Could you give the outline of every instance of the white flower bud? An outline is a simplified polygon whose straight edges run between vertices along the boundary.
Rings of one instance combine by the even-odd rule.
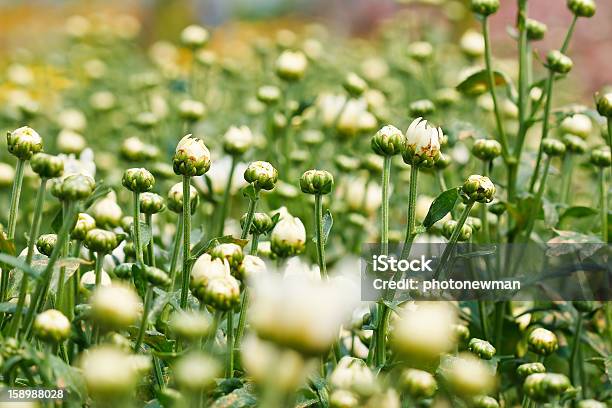
[[[202,391],[215,385],[215,378],[220,376],[221,368],[218,362],[212,358],[199,351],[194,351],[183,356],[175,363],[174,367],[175,379],[179,387],[184,390],[191,393]]]
[[[429,125],[426,120],[419,117],[412,122],[406,132],[406,140],[405,149],[401,152],[405,163],[413,165],[429,167],[433,165],[438,159],[440,155],[440,141],[443,136],[441,128],[435,128]]]
[[[83,132],[87,125],[87,121],[84,113],[79,110],[75,109],[65,109],[58,114],[57,122],[60,128],[71,130],[77,132]]]
[[[141,314],[142,304],[137,294],[131,287],[122,285],[115,284],[110,286],[101,286],[96,289],[92,295],[90,302],[92,309],[92,317],[101,325],[107,328],[124,328],[137,321]]]
[[[468,29],[462,36],[460,40],[460,47],[462,51],[469,57],[475,58],[484,55],[485,49],[484,37],[481,33],[476,31],[472,29]]]
[[[100,346],[87,350],[83,355],[79,364],[82,370],[83,377],[87,386],[89,393],[95,398],[99,399],[108,398],[115,399],[121,396],[125,397],[134,390],[137,380],[137,373],[131,359],[131,355],[118,348],[110,346]]]
[[[272,231],[271,236],[271,248],[273,253],[280,257],[286,257],[301,253],[304,249],[306,240],[306,233],[305,228],[302,222],[298,217],[294,217],[289,214],[286,216],[281,218]]]
[[[573,134],[582,138],[585,139],[591,134],[593,126],[591,121],[589,117],[584,114],[579,113],[567,117],[563,119],[560,125],[560,129],[565,133]]]
[[[80,134],[72,130],[68,129],[62,129],[58,135],[56,142],[58,150],[62,153],[69,154],[73,154],[78,155],[86,148],[87,144],[85,138]]]
[[[364,361],[360,359],[347,356],[343,356],[330,376],[330,382],[332,386],[339,389],[350,390],[362,395],[367,395],[371,393],[375,385],[375,378],[373,373]]]
[[[123,215],[121,207],[117,203],[115,193],[113,192],[97,202],[91,207],[90,212],[92,216],[95,220],[97,225],[103,227],[114,227],[119,226]]]
[[[461,353],[457,358],[453,358],[449,363],[450,367],[448,367],[444,375],[451,389],[460,396],[469,397],[488,394],[495,387],[495,373],[481,360],[469,353]]]
[[[239,155],[245,153],[253,143],[254,140],[253,135],[249,127],[245,126],[235,127],[237,126],[231,126],[224,135],[223,146],[225,152],[231,155]]]
[[[286,49],[278,58],[276,62],[276,71],[278,76],[284,80],[293,81],[301,79],[304,75],[308,64],[306,57],[302,52],[298,51],[294,52]]]
[[[208,42],[209,38],[209,32],[203,27],[194,24],[186,27],[182,30],[180,38],[182,43],[186,46],[192,48],[199,48],[203,46]]]
[[[58,343],[68,338],[71,330],[71,324],[67,317],[60,311],[53,309],[49,309],[37,315],[34,324],[34,332],[37,337],[44,341],[51,343]]]
[[[0,162],[0,188],[6,188],[12,186],[15,175],[14,167],[6,163]]]
[[[105,112],[110,110],[115,107],[116,101],[114,94],[108,91],[100,91],[91,95],[89,101],[92,108],[97,111]]]
[[[202,175],[209,170],[211,162],[210,152],[202,140],[191,135],[186,135],[178,143],[173,159],[173,167],[174,171],[177,175],[196,176]]]
[[[95,287],[96,278],[95,271],[88,271],[82,275],[80,280],[79,287],[80,291],[84,294],[89,294]],[[111,286],[111,279],[108,273],[104,269],[101,272],[101,279],[100,286]]]
[[[196,121],[200,119],[205,115],[206,111],[206,107],[202,102],[189,99],[187,99],[180,102],[178,108],[180,116],[184,119],[192,121]]]

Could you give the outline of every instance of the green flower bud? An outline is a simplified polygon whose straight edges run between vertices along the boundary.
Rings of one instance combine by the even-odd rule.
[[[474,338],[469,341],[468,347],[469,351],[475,354],[480,358],[486,360],[490,360],[496,353],[496,349],[487,341],[476,338]]]
[[[456,220],[447,220],[442,227],[442,233],[445,238],[450,239],[451,236],[458,224]],[[471,238],[472,234],[472,230],[471,226],[466,223],[462,227],[459,236],[459,241],[467,241]]]
[[[591,152],[590,161],[593,164],[598,167],[608,167],[611,165],[612,161],[611,155],[609,147],[605,146],[600,148],[595,149]]]
[[[167,204],[169,209],[173,212],[181,214],[183,210],[183,186],[182,182],[180,182],[171,187],[168,193],[167,198]],[[190,185],[190,202],[192,215],[194,213],[199,203],[199,196],[197,191],[194,187]]]
[[[482,395],[476,397],[472,399],[472,406],[475,408],[499,408],[500,406],[497,400],[491,397]]]
[[[566,148],[564,144],[560,141],[552,138],[548,138],[542,141],[542,149],[544,153],[551,157],[562,156],[565,152]]]
[[[570,72],[573,66],[572,60],[564,54],[557,50],[551,50],[547,55],[547,67],[554,72],[560,74],[566,74]]]
[[[84,241],[88,232],[96,227],[96,223],[93,217],[86,213],[79,213],[78,215],[76,224],[71,233],[71,237],[76,240]]]
[[[413,59],[419,62],[424,62],[429,60],[432,56],[434,51],[432,46],[429,42],[421,41],[417,41],[419,42],[414,42],[408,45],[408,55]]]
[[[471,10],[475,13],[485,17],[497,12],[500,6],[500,0],[471,0]]]
[[[505,203],[500,201],[497,201],[488,206],[489,213],[490,212],[498,216],[500,216],[505,213],[505,212],[507,208]]]
[[[74,201],[83,200],[89,197],[95,189],[95,182],[92,177],[80,174],[73,175],[70,175],[59,180],[51,186],[51,192],[52,194],[62,201]]]
[[[367,89],[367,83],[360,77],[356,73],[351,72],[346,75],[343,83],[343,87],[352,97],[356,98],[362,95]]]
[[[472,150],[473,154],[478,158],[484,161],[490,161],[501,155],[502,151],[501,144],[495,140],[489,139],[479,139],[474,142]]]
[[[259,87],[256,95],[258,100],[268,105],[274,104],[280,99],[281,93],[279,88],[275,86],[271,85],[263,86]]]
[[[414,398],[418,400],[428,398],[433,396],[437,390],[437,383],[434,377],[428,372],[415,369],[406,369],[402,371],[399,379],[400,387]]]
[[[57,234],[44,234],[39,237],[36,242],[36,246],[39,252],[44,255],[50,256],[56,244],[57,240]]]
[[[142,305],[140,299],[132,287],[125,285],[114,284],[110,286],[100,286],[94,291],[90,300],[91,308],[91,315],[94,320],[103,327],[109,329],[119,329],[127,327],[137,321],[141,315]]]
[[[204,289],[203,298],[200,300],[216,309],[226,311],[235,308],[240,302],[240,289],[238,280],[230,275],[216,278],[209,281],[208,285]]]
[[[110,253],[118,246],[122,239],[115,234],[114,232],[95,228],[87,232],[84,243],[86,247],[92,251],[99,253],[106,254]]]
[[[488,203],[492,201],[496,192],[496,188],[488,177],[479,175],[472,175],[471,174],[460,189],[460,193],[465,203],[470,201],[475,202]]]
[[[587,139],[592,132],[593,126],[591,120],[587,115],[580,113],[576,113],[566,117],[561,121],[560,125],[560,129],[563,133],[567,133],[575,135],[580,137],[583,139]]]
[[[273,225],[272,217],[265,213],[257,212],[254,213],[249,233],[255,235],[261,235],[265,234],[270,231]],[[247,214],[244,214],[241,218],[240,222],[243,229],[246,221]]]
[[[199,351],[195,351],[184,355],[175,363],[173,371],[175,376],[175,380],[180,389],[184,390],[189,393],[196,395],[205,390],[215,386],[215,380],[221,372],[221,368],[218,362],[212,358]]]
[[[595,14],[596,10],[596,5],[594,0],[567,0],[567,6],[572,13],[578,17],[585,17],[590,18]]]
[[[210,152],[201,139],[194,137],[190,134],[182,138],[177,145],[173,160],[173,167],[174,171],[177,175],[192,176],[200,176],[204,174],[209,170],[211,163]]]
[[[586,399],[588,400],[583,400],[578,402],[576,406],[578,407],[576,408],[605,408],[608,406],[604,403],[593,399]]]
[[[21,160],[28,160],[35,154],[43,150],[42,137],[33,129],[27,126],[23,126],[11,132],[7,132],[7,144],[9,153]]]
[[[577,154],[582,154],[586,152],[587,146],[586,142],[580,137],[572,134],[568,134],[563,136],[562,141],[565,144],[567,152]]]
[[[158,194],[149,192],[141,193],[139,197],[140,201],[140,212],[144,214],[156,214],[163,211],[165,207],[164,199]]]
[[[537,402],[546,402],[551,400],[567,390],[571,385],[569,380],[565,375],[549,373],[536,373],[528,376],[524,383],[523,388],[528,397]]]
[[[482,222],[480,218],[472,217],[468,217],[466,221],[466,224],[470,226],[473,232],[474,231],[480,231],[482,227]]]
[[[232,243],[225,243],[214,246],[210,252],[210,254],[212,259],[225,259],[230,266],[232,273],[240,266],[244,258],[244,254],[242,249],[239,245]]]
[[[151,158],[150,156],[149,149],[145,143],[141,141],[138,137],[129,137],[124,140],[120,148],[120,154],[125,160],[130,161],[143,161]]]
[[[409,107],[410,115],[413,117],[422,117],[431,114],[435,111],[435,106],[432,101],[427,99],[419,100],[410,103]]]
[[[495,387],[495,375],[488,365],[481,360],[470,354],[461,353],[452,361],[448,371],[444,374],[450,389],[460,396],[466,398],[472,398],[476,396],[488,394]]]
[[[31,157],[31,166],[34,172],[38,174],[41,178],[45,178],[47,179],[60,177],[63,173],[64,167],[64,163],[62,159],[56,156],[51,155],[43,153],[38,153]]]
[[[331,408],[355,408],[359,406],[359,400],[357,396],[352,392],[347,390],[339,389],[332,392],[329,398],[329,403]]]
[[[386,125],[377,132],[371,139],[371,145],[372,149],[377,155],[384,156],[391,156],[399,154],[405,142],[405,138],[401,131],[392,125]]]
[[[308,170],[300,177],[300,186],[303,193],[317,195],[325,195],[330,193],[334,184],[334,180],[332,174],[324,170]]]
[[[264,190],[272,190],[274,187],[278,179],[278,172],[270,163],[263,161],[256,161],[250,163],[244,173],[244,178],[248,183],[252,183],[257,190],[263,189]]]
[[[199,120],[205,115],[206,111],[206,107],[202,102],[194,100],[188,99],[181,101],[178,107],[179,115],[183,120],[194,122]]]
[[[158,117],[152,112],[142,112],[137,114],[134,120],[134,124],[139,128],[144,131],[149,130],[156,126],[158,122]]]
[[[452,88],[443,88],[436,91],[435,95],[434,100],[435,105],[443,108],[451,106],[457,103],[461,98],[460,94],[456,89]]]
[[[435,163],[435,168],[441,170],[446,168],[452,163],[452,159],[451,156],[446,154],[440,153],[438,159]]]
[[[70,336],[71,328],[71,324],[67,317],[59,311],[54,309],[48,309],[36,316],[33,328],[35,336],[43,341],[54,344],[64,341]]]
[[[147,169],[143,168],[130,168],[125,171],[122,178],[122,185],[132,192],[140,193],[150,191],[153,187],[155,183],[155,178]]]
[[[547,26],[543,23],[534,19],[527,18],[526,22],[526,26],[527,38],[531,41],[535,41],[543,39],[547,31]]]
[[[581,313],[589,313],[596,309],[597,307],[596,303],[592,301],[572,301],[572,304],[577,311]]]
[[[405,143],[402,149],[402,158],[406,164],[425,167],[432,167],[438,160],[440,155],[441,141],[443,137],[442,129],[433,127],[420,117],[412,122],[406,132],[405,137]]]
[[[470,333],[469,328],[466,326],[462,324],[455,324],[454,323],[453,328],[454,335],[457,340],[461,342],[465,341],[469,339]]]
[[[179,311],[174,313],[170,321],[170,327],[173,333],[180,338],[192,341],[202,338],[208,334],[211,328],[211,320],[207,315],[199,311]]]
[[[225,134],[223,144],[223,148],[226,153],[233,156],[238,156],[243,154],[252,146],[254,139],[252,132],[247,126],[241,126],[239,127],[231,126]]]
[[[546,329],[542,328],[536,328],[529,334],[528,339],[528,346],[531,351],[537,354],[546,356],[556,351],[558,347],[558,343],[557,336],[552,332]]]
[[[199,25],[193,24],[184,28],[181,33],[180,38],[183,45],[189,48],[195,49],[203,47],[208,41],[210,37],[208,30]]]
[[[282,79],[288,81],[295,81],[300,79],[304,76],[308,63],[304,54],[299,51],[293,52],[286,49],[278,58],[276,62],[276,74]]]
[[[146,279],[151,285],[162,288],[168,287],[172,282],[170,277],[162,270],[156,267],[146,266],[144,269],[144,274]]]
[[[123,248],[124,253],[127,258],[135,258],[136,254],[135,246],[134,245],[133,241],[126,241],[126,242]]]
[[[542,363],[536,362],[534,363],[529,363],[521,364],[521,365],[517,367],[517,373],[521,378],[525,378],[532,374],[537,373],[543,373],[546,371],[545,367]]]
[[[121,279],[130,279],[132,275],[133,265],[135,264],[131,263],[121,263],[116,266],[113,270],[114,275],[118,278]]]
[[[596,101],[596,105],[598,113],[602,116],[608,118],[612,118],[612,92],[602,94],[598,93],[595,95]]]

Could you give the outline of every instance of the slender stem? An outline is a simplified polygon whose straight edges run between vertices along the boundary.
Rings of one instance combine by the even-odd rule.
[[[17,162],[14,182],[12,191],[11,200],[11,204],[9,214],[7,234],[8,239],[10,240],[14,239],[15,235],[16,225],[19,205],[21,193],[23,182],[24,173],[26,161],[21,159],[20,158]]]
[[[224,232],[225,220],[229,211],[230,203],[230,194],[232,183],[233,176],[235,169],[237,163],[236,156],[232,155],[231,158],[231,164],[230,169],[227,180],[225,189],[223,194],[223,198],[221,204],[221,210],[220,217],[218,225],[217,236],[222,236]]]
[[[182,186],[183,188],[183,251],[182,278],[182,282],[180,304],[181,309],[186,309],[187,304],[190,274],[190,244],[191,222],[190,184],[190,176],[183,176]]]
[[[574,337],[572,342],[570,359],[569,363],[570,375],[570,379],[572,384],[577,384],[578,380],[576,377],[576,358],[578,354],[578,350],[580,346],[580,339],[582,331],[583,321],[583,316],[581,312],[578,312],[578,316],[576,322]]]
[[[534,192],[535,184],[539,176],[540,169],[543,152],[542,147],[542,143],[548,135],[549,119],[552,102],[552,98],[554,77],[554,72],[550,69],[549,72],[545,88],[545,105],[543,114],[542,129],[541,137],[537,155],[535,168],[530,181],[529,192]]]
[[[183,218],[180,214],[177,218],[176,225],[175,234],[173,243],[169,275],[171,279],[172,285],[172,291],[174,291],[176,286],[176,269],[181,242],[182,236],[182,228]]]
[[[572,22],[571,22],[565,37],[564,40],[563,44],[560,50],[564,54],[567,50],[573,34],[578,17],[575,13],[573,16]]]
[[[518,99],[519,123],[519,128],[515,153],[519,163],[527,130],[527,124],[526,122],[528,106],[529,64],[529,49],[526,24],[527,14],[527,0],[518,0],[518,19],[519,41],[519,76]]]
[[[134,238],[133,236],[135,250],[136,254],[136,260],[140,265],[144,265],[143,256],[143,251],[141,243],[140,218],[140,204],[139,195],[138,191],[133,193],[134,205],[133,220],[133,224]]]
[[[256,197],[256,198],[250,200],[249,205],[247,212],[247,215],[241,235],[241,239],[245,239],[248,237],[253,219],[257,204],[258,200],[258,191]]]
[[[484,340],[490,341],[491,340],[489,335],[488,328],[487,319],[486,306],[484,301],[480,300],[478,300],[478,308],[480,320],[481,330],[484,337]]]
[[[474,201],[469,201],[466,205],[452,233],[448,243],[446,245],[439,262],[434,273],[434,279],[437,279],[445,268],[451,254],[457,242],[462,228],[465,223],[474,204]]]
[[[501,354],[501,348],[503,343],[502,339],[503,335],[503,331],[504,315],[506,306],[506,302],[495,302],[495,316],[494,339],[495,345],[497,352]]]
[[[316,230],[317,250],[318,262],[321,274],[322,277],[326,279],[328,278],[326,266],[325,255],[325,247],[323,226],[322,201],[322,195],[318,194],[315,197],[315,216]]]
[[[154,250],[153,229],[152,214],[146,214],[145,217],[145,221],[151,232],[151,237],[149,242],[147,246],[147,251],[148,261],[150,265],[150,266],[155,267],[156,264],[155,259]]]
[[[602,238],[603,242],[608,243],[608,208],[607,191],[606,172],[606,168],[601,167],[599,172],[600,192],[601,221],[602,225]]]
[[[66,312],[66,311],[63,307],[64,282],[65,278],[66,270],[65,266],[61,266],[60,268],[57,285],[56,296],[56,308],[61,311]],[[68,255],[70,239],[66,239],[62,246],[61,257],[67,257]],[[64,208],[63,211],[63,215],[66,216],[68,210],[67,205],[68,205],[65,201],[63,204]]]
[[[100,286],[101,282],[102,274],[102,270],[104,255],[103,253],[97,252],[95,258],[95,287],[97,288]]]
[[[234,351],[237,352],[240,350],[240,346],[246,324],[246,316],[248,308],[249,302],[249,293],[248,286],[245,285],[243,292],[242,299],[239,316],[238,326],[236,331],[236,335],[234,345]],[[254,233],[252,240],[250,252],[251,255],[257,255],[257,251],[259,236]]]
[[[404,258],[410,254],[412,244],[416,235],[415,227],[416,221],[415,212],[416,206],[418,174],[418,166],[412,165],[411,170],[409,192],[409,197],[407,221],[407,225],[406,234],[401,257]]]
[[[33,256],[35,243],[39,232],[42,215],[42,211],[48,178],[42,178],[36,197],[36,201],[32,223],[30,227],[28,245],[26,259],[26,264],[30,266]],[[17,304],[9,334],[9,337],[13,337],[17,333],[28,290],[29,282],[29,276],[25,273],[23,273],[21,282],[19,295]]]
[[[444,176],[444,172],[440,170],[436,171],[438,181],[442,192],[447,190],[448,189],[447,186]]]
[[[380,233],[381,245],[381,254],[386,255],[388,254],[388,243],[389,221],[389,186],[391,166],[391,156],[385,156],[384,160],[382,176],[382,192],[381,215],[381,229]]]
[[[138,352],[142,343],[146,329],[148,318],[149,311],[150,309],[153,292],[152,285],[148,284],[145,294],[143,309],[142,319],[139,328],[138,336],[134,347],[134,351]]]
[[[607,122],[607,140],[608,148],[609,146],[612,150],[612,117],[608,117]]]
[[[560,196],[560,204],[566,204],[570,205],[572,203],[568,202],[572,176],[573,165],[573,161],[574,155],[568,151],[563,158],[562,169],[562,178]]]
[[[234,312],[231,308],[227,313],[226,339],[227,349],[226,372],[226,378],[233,378],[234,356]]]
[[[488,219],[488,209],[486,203],[481,203],[480,206],[482,226],[482,237],[483,243],[487,244],[490,243],[490,231]],[[483,161],[482,175],[488,177],[489,175],[489,171],[490,161]]]
[[[535,210],[529,212],[528,217],[526,224],[525,235],[525,240],[528,240],[534,227],[535,223],[535,219],[541,204],[543,194],[545,190],[547,177],[549,172],[551,162],[551,158],[549,155],[546,160],[541,181],[537,192],[535,197],[533,209]]]

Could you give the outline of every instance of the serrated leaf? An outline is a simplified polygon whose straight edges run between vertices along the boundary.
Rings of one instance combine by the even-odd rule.
[[[455,87],[460,92],[467,95],[474,96],[480,95],[489,90],[487,75],[488,75],[486,68],[479,71],[471,75]],[[508,85],[510,82],[507,75],[499,71],[493,71],[494,83],[497,86]]]
[[[328,240],[329,235],[333,225],[333,217],[330,211],[328,209],[323,217],[323,243],[326,244]]]
[[[244,388],[239,388],[224,396],[216,400],[211,406],[211,408],[246,408],[253,407],[257,406],[257,398],[252,394]]]
[[[143,221],[139,221],[140,229],[140,239],[141,247],[145,247],[148,245],[152,238],[152,232],[151,227],[144,222]],[[133,239],[135,232],[134,227],[134,223],[130,228],[130,234]]]
[[[454,207],[459,197],[458,188],[453,188],[445,191],[435,198],[429,209],[423,224],[424,228],[429,228],[435,224],[438,221],[445,217]]]
[[[542,206],[545,224],[549,227],[553,227],[556,226],[559,220],[559,216],[556,207],[555,203],[545,199],[542,199]]]
[[[17,257],[2,253],[0,256],[0,264],[5,264],[22,271],[30,276],[35,279],[38,279],[39,275],[38,271],[30,266],[26,264],[25,260]]]

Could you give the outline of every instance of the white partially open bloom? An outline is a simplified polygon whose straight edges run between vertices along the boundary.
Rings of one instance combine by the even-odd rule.
[[[206,286],[211,280],[224,277],[230,275],[230,270],[229,265],[225,259],[217,258],[213,259],[210,255],[206,253],[199,257],[194,264],[191,273],[191,286],[193,287]]]
[[[591,134],[593,126],[591,120],[587,115],[578,113],[568,117],[564,118],[561,123],[560,127],[563,132],[575,135],[585,139]]]
[[[406,149],[402,153],[404,160],[407,164],[429,166],[435,164],[440,154],[440,140],[443,136],[442,129],[430,126],[427,121],[419,117],[412,122],[406,132]]]
[[[462,36],[460,40],[460,48],[467,56],[475,58],[484,55],[485,47],[484,38],[482,34],[472,29],[468,29]]]
[[[209,38],[209,34],[207,30],[203,27],[198,25],[193,24],[186,27],[182,30],[180,38],[182,43],[186,46],[196,48],[201,47],[206,44]]]
[[[278,256],[285,257],[301,253],[304,248],[306,240],[306,233],[305,228],[302,222],[298,217],[294,217],[285,210],[281,215],[279,222],[275,226],[271,234],[271,250]]]
[[[72,130],[68,129],[62,129],[57,137],[56,144],[58,149],[61,153],[70,154],[79,154],[85,149],[86,145],[86,141],[84,137],[80,134]]]
[[[64,129],[72,130],[78,132],[83,132],[87,125],[87,121],[85,116],[83,112],[76,109],[70,108],[61,111],[58,115],[57,121],[59,126]]]
[[[96,172],[96,165],[94,161],[94,153],[92,149],[86,148],[77,156],[74,154],[59,154],[58,157],[62,159],[64,163],[64,177],[77,174],[88,176],[94,179]]]
[[[286,50],[278,57],[276,64],[276,73],[282,78],[288,80],[297,80],[303,77],[308,64],[306,57],[302,52]]]
[[[330,376],[330,382],[333,387],[339,389],[350,390],[355,392],[368,394],[372,391],[375,385],[375,377],[373,373],[364,361],[361,359],[348,356],[343,356]]]
[[[243,271],[245,277],[248,282],[254,282],[258,277],[267,272],[267,267],[264,261],[260,257],[253,255],[245,255],[241,267]]]

